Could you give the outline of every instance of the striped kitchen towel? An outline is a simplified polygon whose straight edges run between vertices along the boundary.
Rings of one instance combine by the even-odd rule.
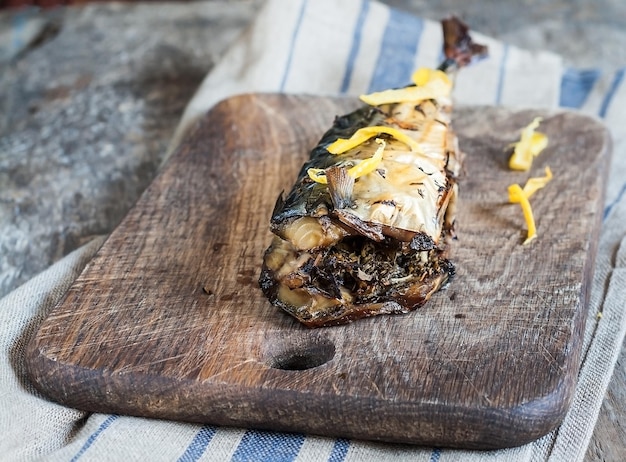
[[[24,340],[67,289],[102,242],[97,240],[73,253],[0,301],[0,410],[0,429],[0,459],[7,460],[102,461],[106,460],[197,461],[351,461],[361,460],[480,461],[582,460],[626,331],[626,239],[626,87],[623,68],[610,76],[596,71],[565,68],[560,57],[548,52],[528,52],[474,32],[475,41],[489,45],[490,56],[481,63],[465,69],[454,90],[457,104],[482,104],[540,108],[571,107],[603,119],[614,137],[614,153],[606,200],[603,227],[585,335],[583,362],[572,408],[559,429],[526,446],[496,451],[478,452],[377,443],[294,434],[163,421],[115,415],[89,414],[55,405],[38,395],[24,377]],[[281,92],[332,95],[353,95],[406,84],[413,70],[421,66],[436,66],[441,60],[441,31],[439,23],[410,16],[373,1],[299,0],[269,0],[253,22],[209,74],[186,109],[173,146],[193,122],[219,100],[241,92]],[[211,8],[200,2],[198,8]]]

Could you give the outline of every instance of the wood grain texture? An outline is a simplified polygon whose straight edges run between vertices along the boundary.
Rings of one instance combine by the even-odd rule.
[[[66,405],[87,410],[356,438],[469,448],[495,448],[522,444],[545,434],[559,424],[569,406],[578,369],[587,298],[600,224],[603,186],[609,146],[607,131],[596,121],[574,113],[526,111],[511,112],[498,108],[458,108],[454,123],[467,156],[458,217],[458,239],[451,247],[458,274],[450,286],[418,311],[407,315],[378,317],[343,326],[310,330],[268,304],[256,283],[263,253],[271,239],[267,224],[278,193],[289,188],[308,153],[335,116],[358,106],[353,100],[273,95],[247,95],[229,99],[216,106],[198,125],[50,315],[28,347],[29,377],[44,394]],[[550,184],[532,198],[540,238],[522,247],[524,224],[519,206],[507,203],[507,185],[525,182],[529,174],[507,171],[505,146],[516,139],[520,129],[538,114],[545,117],[542,128],[550,138],[550,146],[536,161],[531,174],[541,174],[548,164],[556,175]]]

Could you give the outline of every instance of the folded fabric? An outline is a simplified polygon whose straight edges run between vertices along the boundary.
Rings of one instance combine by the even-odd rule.
[[[338,2],[323,2],[302,1],[291,2],[269,1],[252,25],[233,46],[207,77],[186,109],[176,137],[176,142],[194,119],[220,100],[240,92],[278,92],[325,95],[349,94],[354,95],[407,85],[413,71],[420,67],[436,67],[443,61],[443,36],[438,22],[418,18],[370,1]],[[559,104],[562,68],[562,59],[557,55],[547,52],[530,52],[505,44],[473,31],[474,41],[489,46],[489,58],[479,65],[465,69],[455,88],[455,100],[461,104],[476,104],[538,107],[555,107]]]
[[[454,92],[457,103],[578,109],[603,119],[612,131],[615,148],[585,335],[583,361],[572,407],[560,428],[533,443],[521,447],[497,451],[481,452],[415,447],[263,431],[188,424],[114,415],[88,414],[53,404],[34,391],[25,377],[23,356],[26,343],[36,328],[102,243],[100,238],[72,254],[0,301],[0,428],[4,428],[0,444],[0,455],[8,460],[193,460],[279,460],[283,461],[416,460],[434,461],[475,460],[582,460],[626,331],[624,310],[626,290],[626,182],[626,113],[620,109],[626,101],[623,69],[611,76],[565,68],[560,57],[548,52],[532,53],[474,33],[475,40],[490,46],[490,58],[463,71]],[[192,124],[218,101],[238,93],[262,91],[334,95],[352,95],[407,84],[412,71],[419,66],[435,66],[440,62],[442,41],[440,24],[405,14],[372,1],[337,2],[333,0],[269,0],[249,28],[234,44],[205,80],[189,104],[172,145],[173,150]]]

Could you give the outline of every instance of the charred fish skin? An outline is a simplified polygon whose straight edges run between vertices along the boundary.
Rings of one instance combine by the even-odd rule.
[[[366,106],[337,118],[312,151],[300,171],[293,187],[286,196],[279,195],[270,220],[270,228],[275,237],[264,255],[259,284],[261,289],[270,302],[309,327],[331,326],[377,315],[407,313],[421,306],[454,278],[455,268],[448,258],[448,240],[453,237],[458,187],[457,183],[463,157],[451,126],[451,74],[468,62],[468,57],[485,49],[474,44],[467,34],[467,27],[456,18],[443,20],[446,51],[446,59],[439,70],[417,70],[411,86],[362,96]],[[450,43],[458,43],[460,48],[451,47]]]
[[[315,216],[317,211],[321,208],[328,208],[330,201],[330,195],[328,189],[322,185],[309,180],[307,172],[309,168],[329,168],[337,162],[336,157],[328,154],[327,147],[340,138],[350,138],[358,129],[366,127],[384,118],[383,114],[375,108],[364,106],[348,114],[336,117],[332,127],[324,134],[316,147],[311,151],[309,160],[305,162],[299,173],[295,184],[286,197],[279,196],[271,218],[270,225],[272,232],[280,234],[283,228],[289,221],[302,216]]]
[[[438,290],[450,282],[454,276],[455,268],[449,260],[443,257],[440,249],[417,252],[407,250],[408,244],[389,238],[385,243],[358,242],[362,238],[352,238],[328,251],[322,251],[303,256],[286,241],[276,238],[268,249],[259,283],[266,297],[276,306],[293,316],[308,327],[320,327],[344,324],[358,319],[384,314],[405,314],[420,307]],[[284,271],[286,260],[296,265],[288,271]],[[275,261],[282,253],[285,261]]]

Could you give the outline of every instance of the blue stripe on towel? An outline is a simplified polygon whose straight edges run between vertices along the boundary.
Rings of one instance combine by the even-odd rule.
[[[178,462],[193,462],[198,460],[204,453],[208,445],[217,431],[217,427],[203,426],[197,433],[192,440],[185,451],[178,460]]]
[[[563,74],[561,80],[559,106],[570,108],[581,108],[587,99],[590,93],[601,74],[600,70],[596,69],[576,70],[578,69],[566,69]]]
[[[331,452],[328,459],[328,462],[343,462],[347,454],[350,444],[349,440],[345,439],[337,439],[334,444]]]
[[[626,183],[624,183],[617,196],[610,204],[605,207],[603,214],[603,221],[607,219],[615,205],[620,202],[626,193]]]
[[[71,460],[71,462],[75,462],[84,455],[84,454],[92,445],[100,435],[103,432],[120,416],[117,415],[110,415],[102,422],[96,431],[89,436],[87,440],[80,449],[74,456]]]
[[[496,92],[496,97],[495,104],[500,104],[502,100],[502,96],[504,84],[506,73],[506,63],[508,58],[509,48],[509,44],[504,44],[500,63],[498,80]]]
[[[285,91],[284,90],[291,66],[292,61],[295,47],[296,40],[304,17],[304,13],[307,5],[307,0],[303,0],[293,33],[291,39],[290,48],[288,56],[280,86],[280,92]]]
[[[609,89],[606,94],[599,111],[599,116],[603,118],[605,117],[607,113],[613,98],[624,78],[624,75],[626,71],[626,68],[622,68],[616,72],[615,76]]]
[[[379,91],[390,88],[396,88],[409,84],[413,69],[418,46],[424,28],[422,20],[413,16],[402,13],[394,9],[390,9],[390,16],[382,40],[381,48],[369,88],[369,92]]]
[[[439,448],[434,448],[432,452],[430,457],[429,462],[439,462],[439,461],[441,454],[441,449]]]
[[[22,11],[18,11],[13,18],[12,31],[11,52],[11,56],[14,56],[16,52],[20,51],[24,45],[22,36],[26,21],[26,14]]]
[[[352,76],[357,55],[360,47],[363,28],[369,10],[370,0],[362,0],[361,6],[354,31],[353,36],[352,44],[348,58],[346,68],[340,90],[341,93],[346,93],[349,87]]]
[[[233,462],[254,462],[261,461],[284,462],[291,462],[295,459],[304,441],[304,436],[299,434],[285,434],[279,433],[249,430],[245,433],[234,454],[231,460]]]

